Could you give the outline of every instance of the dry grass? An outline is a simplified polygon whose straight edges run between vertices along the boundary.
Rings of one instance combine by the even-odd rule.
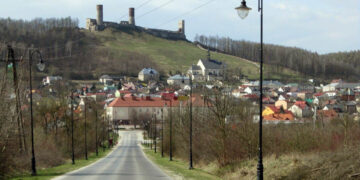
[[[264,159],[264,178],[269,179],[310,179],[317,180],[324,179],[328,180],[349,179],[359,179],[360,176],[348,177],[360,173],[360,154],[359,147],[352,147],[333,152],[309,153],[304,154],[300,153],[294,153],[278,156],[274,155],[266,156]],[[226,168],[234,170],[231,172],[226,172],[223,176],[224,179],[238,179],[249,180],[256,179],[256,173],[257,159],[247,160]]]

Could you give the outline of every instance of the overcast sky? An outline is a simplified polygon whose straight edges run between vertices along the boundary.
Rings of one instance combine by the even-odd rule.
[[[186,34],[188,39],[192,40],[196,34],[225,36],[233,39],[254,41],[259,42],[259,14],[257,11],[257,0],[247,0],[248,6],[253,8],[248,17],[244,21],[238,17],[234,8],[239,5],[241,0],[128,0],[13,0],[9,1],[2,0],[0,8],[0,17],[4,18],[25,19],[29,20],[38,17],[48,18],[51,17],[65,17],[69,16],[79,19],[81,28],[85,26],[85,21],[87,17],[96,18],[96,4],[103,4],[104,8],[104,21],[114,21],[127,20],[128,7],[138,7],[145,2],[148,2],[134,12],[138,17],[163,4],[164,6],[148,14],[136,19],[136,24],[141,26],[155,28],[160,28],[172,30],[177,30],[178,20],[184,19],[186,23]],[[264,39],[265,43],[269,43],[290,46],[294,46],[321,53],[356,50],[360,49],[360,0],[265,0],[264,9]],[[210,1],[210,3],[184,16],[177,17]],[[168,22],[175,17],[176,20]]]

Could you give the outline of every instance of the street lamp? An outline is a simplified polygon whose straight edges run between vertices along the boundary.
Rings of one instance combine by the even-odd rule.
[[[247,8],[246,2],[247,1],[243,0],[242,1],[240,6],[235,8],[237,11],[238,15],[241,19],[245,19],[248,15],[250,10],[252,9],[248,7]]]
[[[263,0],[259,0],[258,3],[258,10],[260,13],[260,78],[259,82],[260,88],[259,109],[259,156],[257,168],[257,178],[258,180],[262,180],[263,178],[263,172],[262,151],[262,124],[263,120],[262,113],[262,109],[263,89]],[[250,8],[246,6],[246,2],[247,1],[243,0],[242,1],[240,6],[235,8],[237,11],[240,18],[242,19],[246,18],[251,8]]]
[[[30,95],[30,108],[31,132],[32,156],[31,161],[32,167],[32,171],[31,175],[34,176],[36,175],[36,165],[34,147],[34,125],[33,114],[33,110],[32,103],[33,105],[32,92],[32,57],[36,52],[39,56],[40,60],[37,64],[37,67],[39,71],[43,71],[45,68],[45,64],[42,58],[42,56],[39,50],[33,50],[35,51],[29,50],[29,77]],[[14,66],[16,65],[14,64],[13,64]]]
[[[71,103],[70,101],[71,105],[70,103],[71,113],[71,138],[72,154],[72,164],[75,164],[74,146],[74,116],[73,114],[74,108],[73,104],[74,106],[74,98],[73,93],[74,93],[72,90],[71,95]]]

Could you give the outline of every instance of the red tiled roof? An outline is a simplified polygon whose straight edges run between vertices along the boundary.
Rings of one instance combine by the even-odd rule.
[[[335,79],[330,82],[332,83],[338,83],[342,80],[340,79]]]
[[[86,93],[86,96],[90,96],[94,95],[101,96],[106,96],[106,93],[102,92],[100,93]]]
[[[324,95],[326,93],[318,92],[320,93],[315,93],[314,96],[318,97]]]
[[[120,90],[119,92],[122,94],[131,94],[131,92],[127,90]]]
[[[337,116],[337,114],[335,110],[331,109],[332,110],[318,110],[317,113],[319,116],[323,116],[325,117],[332,118]]]
[[[154,98],[154,97],[149,100],[144,99],[135,97],[124,97],[122,98],[117,98],[113,101],[110,103],[108,107],[164,107],[166,103],[168,107],[170,106],[170,102],[165,100],[161,98]],[[172,103],[172,107],[180,105],[178,100],[172,100],[171,105]]]
[[[255,94],[249,94],[247,95],[242,96],[245,98],[254,98],[252,99],[260,98]]]
[[[205,106],[205,104],[204,99],[199,96],[196,96],[196,95],[192,97],[192,105],[196,107],[201,107]],[[188,101],[184,101],[183,106],[187,106],[190,102]],[[208,101],[208,105],[210,106],[210,104]]]
[[[273,114],[266,116],[264,116],[264,120],[269,120],[267,121],[276,120],[294,120],[294,115],[290,112],[288,111],[284,113],[279,113]]]

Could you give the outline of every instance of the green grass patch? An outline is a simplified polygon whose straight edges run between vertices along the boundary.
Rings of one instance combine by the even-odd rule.
[[[203,179],[209,180],[213,180],[222,179],[205,171],[200,169],[195,168],[191,170],[188,169],[188,163],[176,159],[172,159],[174,160],[170,162],[168,158],[163,158],[161,157],[161,153],[154,153],[152,150],[148,149],[144,149],[145,154],[149,157],[150,161],[151,160],[158,165],[163,169],[170,171],[178,175],[190,180],[205,180]]]
[[[149,60],[158,65],[158,67],[166,73],[170,71],[174,73],[177,71],[186,72],[192,64],[196,64],[200,58],[207,58],[207,51],[199,48],[195,45],[186,41],[173,41],[155,37],[145,33],[134,32],[132,33],[127,33],[110,29],[106,29],[105,31],[93,33],[99,40],[100,38],[101,45],[111,52],[113,58],[121,61],[127,59],[129,54],[137,54],[149,58]],[[220,53],[212,52],[211,57],[226,63],[229,69],[237,68],[241,68],[242,73],[252,79],[259,79],[259,64],[237,57]],[[270,65],[266,65],[264,69],[265,74],[265,78],[275,79],[288,78],[296,78],[302,75],[290,69],[280,68],[277,72],[273,72],[274,66]]]

